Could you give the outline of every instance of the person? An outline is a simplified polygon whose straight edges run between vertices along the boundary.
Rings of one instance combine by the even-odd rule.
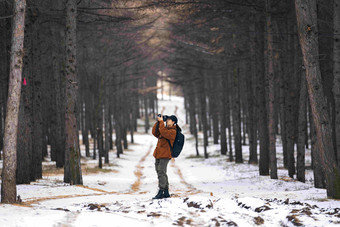
[[[175,140],[177,131],[176,132],[177,126],[177,117],[174,115],[166,116],[166,126],[164,125],[163,116],[158,114],[157,121],[154,125],[152,130],[152,134],[158,139],[157,145],[154,151],[153,155],[155,158],[155,168],[157,173],[158,179],[158,184],[159,190],[157,194],[153,199],[157,199],[168,198],[170,197],[169,190],[169,186],[167,174],[167,166],[171,158],[172,159],[170,146],[168,141],[170,141],[172,147]]]

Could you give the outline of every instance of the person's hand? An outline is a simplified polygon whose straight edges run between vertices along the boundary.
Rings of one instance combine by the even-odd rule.
[[[159,121],[163,121],[163,116],[161,115],[157,117],[158,122]]]

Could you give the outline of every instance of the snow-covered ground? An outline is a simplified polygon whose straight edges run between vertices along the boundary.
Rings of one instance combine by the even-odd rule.
[[[210,145],[208,149],[210,159],[195,158],[194,140],[188,132],[188,126],[184,124],[183,97],[171,97],[171,101],[167,100],[159,100],[160,110],[164,106],[163,113],[169,115],[175,113],[179,119],[179,125],[184,129],[186,140],[184,148],[180,157],[170,162],[168,170],[171,198],[159,200],[150,199],[157,193],[157,180],[152,153],[157,141],[151,134],[135,133],[135,144],[130,144],[128,149],[117,160],[115,151],[110,152],[110,165],[104,165],[104,171],[93,171],[98,162],[89,158],[82,158],[84,186],[72,186],[63,183],[63,173],[56,174],[51,171],[44,173],[44,178],[28,185],[18,185],[17,187],[22,203],[15,205],[0,204],[0,226],[109,226],[169,226],[173,225],[186,226],[293,226],[297,225],[310,226],[340,226],[340,201],[327,199],[325,189],[317,189],[313,187],[312,171],[308,170],[306,174],[307,183],[301,183],[287,177],[287,170],[282,168],[282,151],[279,142],[277,148],[279,163],[279,180],[271,180],[269,176],[258,176],[258,166],[246,164],[248,159],[248,146],[243,146],[244,164],[236,164],[227,161],[227,157],[219,155],[218,145]],[[49,162],[45,162],[44,168],[54,165]],[[200,146],[201,155],[204,151]]]

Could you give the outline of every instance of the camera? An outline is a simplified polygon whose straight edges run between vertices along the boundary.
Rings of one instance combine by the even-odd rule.
[[[169,117],[170,116],[164,115],[163,116],[163,121],[166,121]],[[161,117],[161,114],[156,115],[159,117]]]

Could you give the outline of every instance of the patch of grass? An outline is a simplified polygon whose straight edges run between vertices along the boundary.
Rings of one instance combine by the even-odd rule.
[[[44,176],[48,175],[46,176],[53,175],[63,175],[64,173],[64,168],[58,168],[54,165],[45,165],[47,166],[43,166],[43,174]]]
[[[89,174],[104,173],[115,172],[119,172],[116,170],[102,168],[101,170],[99,167],[84,167],[86,168],[82,168],[83,175],[84,174]]]
[[[117,170],[109,169],[105,168],[106,167],[108,167],[117,166],[113,164],[107,164],[103,165],[104,168],[100,169],[98,166],[94,165],[88,166],[90,165],[82,164],[82,173],[83,175],[101,173],[118,172]],[[49,165],[43,167],[43,174],[44,176],[59,175],[63,175],[64,173],[64,168],[56,168],[55,165]]]
[[[203,159],[205,158],[204,155],[198,155],[200,156],[195,155],[191,155],[185,158],[188,159]],[[214,158],[221,157],[221,155],[219,154],[208,154],[208,158]]]
[[[194,141],[195,139],[195,137],[188,137],[187,136],[186,141]]]
[[[316,200],[314,201],[321,202],[325,202],[329,200],[326,198],[318,198],[313,200]]]
[[[195,155],[191,155],[185,158],[188,159],[197,159],[204,158],[204,156],[198,155],[200,156]]]

